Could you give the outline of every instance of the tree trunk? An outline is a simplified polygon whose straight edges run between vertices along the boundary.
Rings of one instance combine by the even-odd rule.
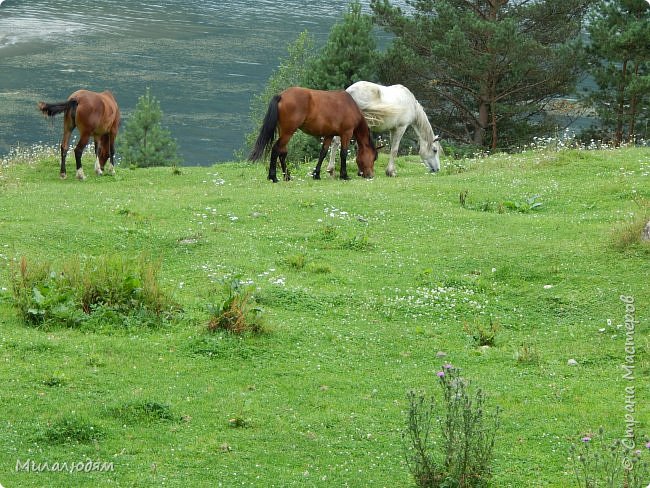
[[[627,72],[627,60],[624,60],[622,66],[621,81],[618,87],[618,105],[616,113],[616,127],[614,137],[614,146],[618,148],[623,140],[623,129],[624,107],[625,97],[624,93],[626,84]]]
[[[492,137],[492,144],[491,146],[493,151],[496,150],[497,146],[498,139],[497,122],[496,105],[496,101],[491,104],[491,115]]]
[[[482,97],[479,103],[479,110],[478,125],[475,129],[473,140],[474,144],[482,146],[484,144],[485,134],[485,130],[488,125],[489,119],[489,105]]]
[[[631,97],[630,106],[629,136],[629,142],[634,143],[636,136],[636,127],[637,104],[638,100],[636,94],[633,93]],[[634,78],[638,80],[639,70],[639,62],[637,61],[634,66]]]

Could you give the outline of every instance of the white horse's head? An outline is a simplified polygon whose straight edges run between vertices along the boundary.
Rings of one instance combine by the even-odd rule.
[[[442,152],[442,148],[439,142],[440,138],[439,136],[435,136],[431,141],[420,145],[420,156],[422,160],[432,173],[438,172],[440,168],[440,162],[439,157]]]

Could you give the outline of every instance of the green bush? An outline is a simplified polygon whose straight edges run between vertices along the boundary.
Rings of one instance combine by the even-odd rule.
[[[128,165],[139,167],[166,166],[176,166],[180,161],[177,151],[177,144],[169,131],[163,127],[161,123],[163,115],[159,102],[150,92],[148,87],[145,93],[139,98],[134,111],[131,115],[120,138],[118,149],[122,159]]]

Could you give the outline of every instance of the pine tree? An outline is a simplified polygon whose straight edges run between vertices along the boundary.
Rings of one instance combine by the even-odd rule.
[[[363,80],[376,81],[377,61],[377,49],[376,42],[372,34],[373,24],[371,16],[363,13],[359,1],[352,1],[342,20],[332,27],[326,44],[321,50],[311,65],[306,80],[309,88],[334,90],[346,88],[357,81]]]
[[[384,82],[406,84],[416,95],[432,119],[433,125],[446,136],[462,141],[494,148],[519,144],[533,133],[540,133],[544,104],[553,98],[571,93],[581,69],[578,39],[585,10],[591,0],[547,0],[539,2],[524,0],[417,0],[409,2],[414,13],[407,15],[387,0],[371,0],[371,6],[377,22],[396,36],[381,65],[381,76]]]
[[[167,129],[163,127],[161,123],[163,115],[159,101],[150,93],[150,89],[147,87],[145,94],[139,97],[134,111],[129,118],[120,141],[120,152],[123,160],[128,164],[140,167],[165,166],[174,166],[180,162],[177,150],[177,144]]]
[[[589,71],[599,88],[588,95],[587,100],[597,113],[602,127],[617,146],[626,141],[634,141],[638,136],[647,137],[647,125],[650,115],[650,5],[644,0],[604,0],[599,3],[592,13],[587,30],[590,37],[590,44],[587,49],[590,63]]]

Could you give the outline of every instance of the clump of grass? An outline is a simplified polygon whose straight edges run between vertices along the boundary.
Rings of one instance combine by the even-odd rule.
[[[317,240],[326,241],[332,241],[336,239],[339,233],[338,229],[335,225],[329,224],[325,224],[327,225],[322,226],[316,236]]]
[[[631,221],[617,226],[612,233],[611,241],[612,245],[616,250],[623,251],[636,247],[640,247],[650,252],[650,241],[643,238],[645,232],[646,226],[650,224],[650,209],[648,205],[644,205]]]
[[[502,214],[508,211],[512,211],[522,213],[528,213],[539,210],[544,204],[539,201],[540,195],[535,195],[529,196],[522,199],[512,199],[500,201],[486,201],[470,204],[468,200],[468,190],[464,190],[459,193],[459,202],[462,208],[478,211],[487,212],[495,212]]]
[[[103,430],[97,425],[82,416],[71,414],[67,414],[51,423],[41,436],[47,443],[54,444],[83,443],[89,443],[100,440],[104,435]]]
[[[506,209],[513,210],[522,213],[528,213],[539,209],[542,207],[543,203],[539,201],[539,195],[532,195],[534,196],[527,197],[522,200],[507,200],[500,203]]]
[[[237,334],[252,333],[259,333],[263,332],[262,316],[263,310],[257,305],[251,287],[243,285],[240,280],[234,279],[224,285],[226,297],[222,300],[215,304],[209,304],[207,308],[210,315],[208,326],[208,330],[212,332],[222,330]]]
[[[459,194],[459,202],[461,206],[461,207],[465,208],[467,203],[467,198],[469,191],[470,190],[464,189],[466,190],[462,190]]]
[[[315,274],[328,274],[332,272],[332,267],[326,264],[324,264],[312,263],[308,265],[308,271]]]
[[[64,374],[60,373],[54,373],[54,374],[45,378],[42,382],[43,386],[54,387],[60,387],[66,384],[67,381]]]
[[[460,376],[460,371],[449,364],[445,364],[437,374],[442,392],[442,405],[439,405],[434,396],[428,398],[423,394],[412,392],[408,394],[409,405],[406,431],[402,434],[405,442],[407,463],[417,486],[421,488],[456,487],[461,488],[487,487],[491,477],[492,454],[499,425],[499,408],[490,416],[485,409],[485,394],[479,389],[472,395],[469,390],[469,382]]]
[[[293,254],[295,255],[288,256],[285,260],[287,266],[295,270],[301,270],[305,267],[306,263],[306,258],[304,254]]]
[[[112,325],[159,325],[179,312],[179,307],[160,287],[158,277],[160,263],[149,261],[143,257],[138,260],[116,257],[103,256],[82,262],[77,258],[70,258],[56,271],[50,263],[36,261],[31,263],[24,257],[11,269],[11,281],[14,305],[22,319],[28,324],[36,326],[58,326],[77,327],[83,325],[90,327]]]
[[[520,364],[534,364],[538,363],[539,359],[539,354],[535,347],[528,344],[523,344],[515,351],[514,356],[515,360]]]
[[[250,427],[250,421],[247,420],[241,416],[238,415],[228,420],[228,423],[231,428],[245,428]]]
[[[110,414],[121,421],[134,424],[137,423],[147,423],[159,421],[175,421],[180,418],[173,414],[170,404],[153,401],[138,401],[136,402],[129,402],[119,406],[110,409]]]
[[[477,346],[488,346],[493,347],[495,344],[497,335],[500,329],[500,324],[491,317],[490,315],[488,324],[486,325],[476,319],[472,324],[468,323],[464,323],[464,331],[470,335]]]
[[[367,231],[362,233],[356,233],[350,237],[344,240],[341,244],[341,249],[347,249],[357,251],[362,251],[367,250],[373,247],[373,244],[369,237]]]

